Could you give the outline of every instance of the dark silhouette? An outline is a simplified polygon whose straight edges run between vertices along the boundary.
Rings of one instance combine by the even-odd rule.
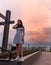
[[[3,38],[2,44],[2,48],[7,49],[8,41],[9,29],[9,25],[13,23],[14,23],[14,21],[10,21],[11,11],[9,10],[6,11],[6,16],[4,16],[4,15],[0,13],[0,17],[4,19],[6,21],[4,22],[0,22],[0,25],[4,25],[4,29]],[[3,51],[2,50],[2,52],[3,52]]]

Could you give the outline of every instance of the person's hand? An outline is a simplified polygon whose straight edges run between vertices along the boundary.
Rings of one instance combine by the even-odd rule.
[[[16,27],[13,26],[12,28],[14,29]]]
[[[17,24],[12,27],[14,29],[16,29],[17,28]]]

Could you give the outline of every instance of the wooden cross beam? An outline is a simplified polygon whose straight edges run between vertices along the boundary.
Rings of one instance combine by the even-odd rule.
[[[0,13],[0,17],[4,19],[6,21],[4,22],[0,22],[0,25],[4,25],[4,31],[3,35],[2,48],[3,48],[7,49],[8,41],[9,29],[10,24],[13,24],[14,22],[15,21],[10,21],[11,13],[11,11],[9,10],[6,11],[6,16],[5,16]],[[2,50],[2,52],[3,52],[3,51]]]
[[[5,22],[0,22],[0,25],[5,25]],[[11,21],[10,23],[9,21],[9,24],[13,24],[14,22],[15,21]]]
[[[0,17],[4,19],[5,21],[6,17],[2,14],[0,12]]]

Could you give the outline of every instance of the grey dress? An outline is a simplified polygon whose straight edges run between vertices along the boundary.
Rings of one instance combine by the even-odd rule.
[[[13,43],[16,44],[23,44],[25,42],[22,40],[23,36],[23,28],[20,27],[16,29],[16,32]]]

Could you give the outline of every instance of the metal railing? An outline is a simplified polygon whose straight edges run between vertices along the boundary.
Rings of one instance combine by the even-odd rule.
[[[6,61],[10,61],[11,59],[11,55],[12,55],[10,51],[5,49],[1,47],[0,48],[0,49],[8,52],[9,54],[9,59]],[[0,61],[1,61],[1,60],[0,59]]]

